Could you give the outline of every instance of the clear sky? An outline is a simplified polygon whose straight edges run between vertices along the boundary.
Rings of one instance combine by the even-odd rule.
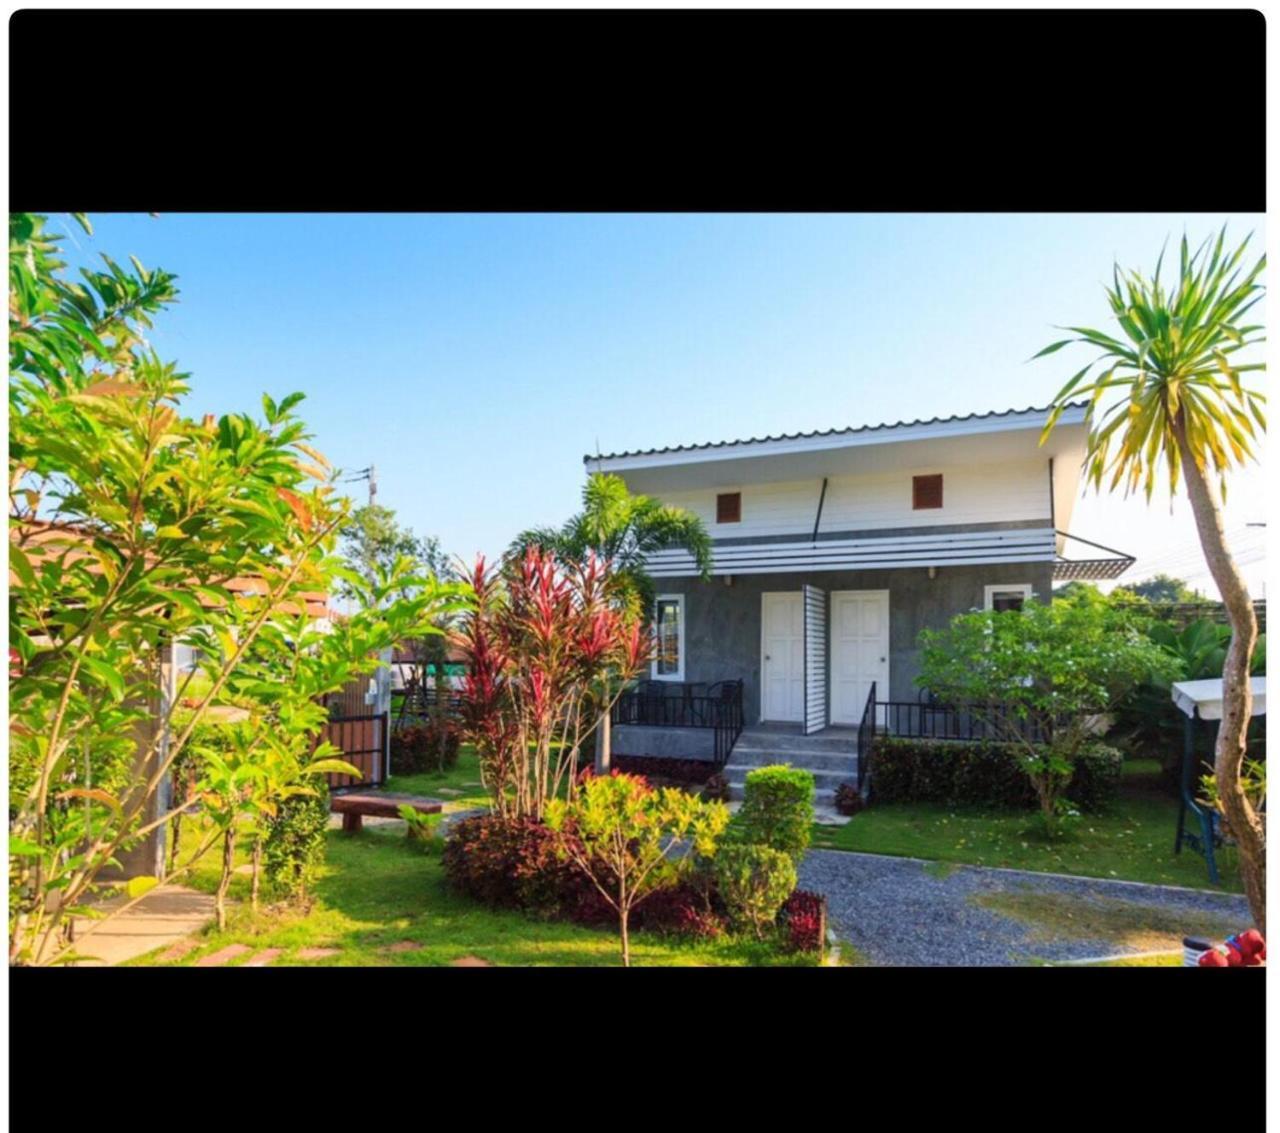
[[[499,553],[520,528],[563,520],[578,504],[585,452],[603,452],[1045,404],[1089,355],[1068,350],[1031,364],[1026,359],[1059,336],[1053,324],[1104,325],[1109,315],[1102,289],[1113,260],[1150,271],[1165,237],[1197,239],[1229,221],[1229,236],[1263,238],[1261,216],[1106,214],[1070,215],[378,215],[98,214],[92,240],[73,226],[72,261],[99,250],[177,272],[182,301],[158,321],[152,342],[193,375],[192,414],[260,408],[260,392],[307,391],[301,410],[331,461],[350,470],[377,463],[380,501],[420,533],[435,534],[451,554]],[[1097,498],[1091,493],[1077,504],[1072,531],[1139,556],[1130,579],[1166,568],[1212,592],[1185,501]],[[1264,530],[1244,525],[1265,520],[1261,470],[1254,468],[1235,478],[1225,522],[1256,596],[1262,591]]]

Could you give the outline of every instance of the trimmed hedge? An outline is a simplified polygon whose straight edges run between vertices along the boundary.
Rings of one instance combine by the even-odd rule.
[[[785,854],[798,866],[809,845],[814,814],[813,808],[814,776],[810,771],[785,764],[778,764],[753,769],[746,775],[742,807],[732,821],[729,833],[729,841],[766,846]]]
[[[869,754],[869,771],[875,800],[884,803],[911,802],[937,802],[949,805],[980,805],[1032,810],[1037,804],[1036,795],[1011,746],[991,741],[962,741],[876,736]],[[1123,757],[1119,751],[1100,742],[1089,743],[1081,752],[1066,797],[1085,811],[1103,810],[1113,801],[1119,786]]]

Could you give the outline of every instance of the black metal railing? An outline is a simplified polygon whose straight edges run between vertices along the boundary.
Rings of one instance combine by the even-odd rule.
[[[743,681],[731,680],[711,684],[647,681],[622,694],[615,703],[611,715],[611,725],[705,728],[714,730],[714,758],[718,767],[725,764],[744,727],[743,700]]]
[[[860,792],[863,790],[869,766],[869,753],[871,740],[875,731],[876,703],[876,682],[872,681],[871,685],[857,733],[857,785]]]
[[[869,756],[872,740],[876,734],[905,738],[970,741],[982,740],[1005,741],[1016,735],[1036,744],[1049,739],[1040,721],[1018,718],[1009,707],[997,704],[976,708],[971,705],[944,704],[926,692],[916,701],[884,701],[877,698],[875,681],[870,689],[858,731],[858,786],[863,789],[869,769]]]

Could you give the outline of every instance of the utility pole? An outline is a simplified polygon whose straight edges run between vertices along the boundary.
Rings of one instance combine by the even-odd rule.
[[[375,504],[377,491],[377,478],[376,465],[371,463],[367,468],[360,470],[342,482],[347,483],[354,483],[364,480],[368,482],[368,504],[371,508]]]

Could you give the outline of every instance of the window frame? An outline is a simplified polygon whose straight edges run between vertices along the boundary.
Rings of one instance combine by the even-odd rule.
[[[716,492],[716,504],[715,521],[716,525],[738,524],[742,523],[742,490]],[[720,519],[720,500],[729,497],[736,497],[736,503],[737,517],[732,519]]]
[[[654,617],[655,651],[650,668],[651,679],[661,681],[684,682],[687,643],[686,596],[682,593],[662,593],[655,595]],[[660,626],[659,613],[663,602],[676,602],[678,609],[677,623],[678,627],[678,664],[676,673],[659,673],[658,668],[659,659],[658,652],[660,647],[657,639]]]
[[[1010,583],[1008,584],[992,584],[984,585],[984,610],[988,612],[995,612],[993,603],[996,593],[1021,592],[1023,599],[1024,605],[1033,598],[1032,583]]]

